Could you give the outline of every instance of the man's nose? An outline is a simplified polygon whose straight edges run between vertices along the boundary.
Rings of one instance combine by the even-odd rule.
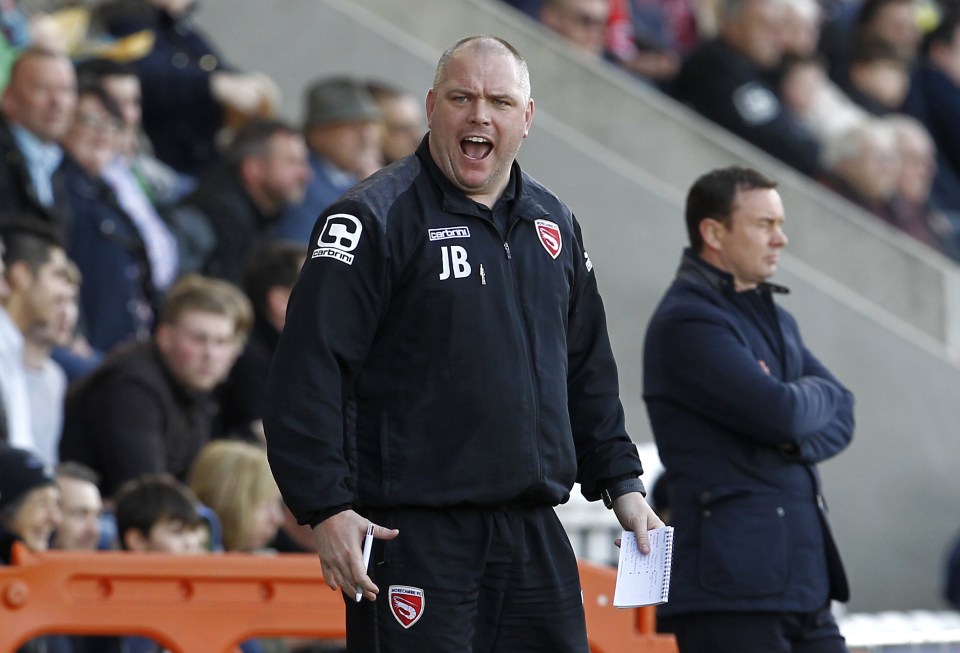
[[[471,118],[472,121],[479,124],[488,124],[490,121],[490,112],[489,107],[486,102],[479,101],[474,103]]]

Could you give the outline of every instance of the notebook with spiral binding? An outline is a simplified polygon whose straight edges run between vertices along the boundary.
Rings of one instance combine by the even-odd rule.
[[[651,550],[646,556],[640,552],[634,532],[623,530],[618,563],[617,576],[613,605],[622,608],[661,604],[668,601],[671,575],[674,527],[669,526],[648,531]]]

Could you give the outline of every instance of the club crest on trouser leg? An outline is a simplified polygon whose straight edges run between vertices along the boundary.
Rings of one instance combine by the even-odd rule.
[[[389,587],[388,594],[388,599],[391,612],[397,621],[406,629],[414,625],[423,614],[425,607],[424,590],[415,587],[394,585]]]
[[[550,256],[555,260],[560,253],[562,248],[562,243],[560,230],[557,224],[551,221],[538,218],[535,222],[536,231],[541,243]]]

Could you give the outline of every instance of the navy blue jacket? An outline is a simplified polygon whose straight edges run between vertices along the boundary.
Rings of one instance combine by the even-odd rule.
[[[665,615],[712,611],[811,611],[825,606],[830,598],[846,600],[849,594],[845,574],[827,522],[816,464],[842,451],[850,442],[853,430],[853,397],[803,344],[794,317],[773,302],[772,293],[787,291],[778,285],[762,284],[755,290],[735,293],[732,278],[687,251],[676,279],[655,311],[646,335],[644,358],[644,397],[660,456],[669,474],[672,524],[676,529],[674,570],[669,603],[660,608]]]
[[[94,349],[105,352],[123,342],[148,340],[152,328],[157,292],[152,282],[149,263],[142,237],[132,220],[119,204],[115,194],[103,179],[90,177],[70,156],[66,155],[59,171],[65,186],[65,197],[71,212],[67,230],[69,256],[77,265],[83,276],[80,292],[80,328]]]
[[[768,73],[728,45],[722,39],[718,38],[699,45],[683,63],[674,85],[675,96],[705,117],[806,174],[814,177],[820,170],[819,159],[820,147],[815,137],[781,105],[774,87],[768,78]]]
[[[231,70],[202,33],[195,28],[188,17],[175,17],[147,3],[118,2],[101,8],[101,18],[111,35],[122,37],[144,30],[150,31],[154,41],[151,51],[133,63],[142,84],[143,126],[159,159],[178,171],[193,176],[198,176],[211,164],[219,159],[215,142],[216,133],[224,126],[225,111],[213,96],[210,87],[210,77],[213,72]]]
[[[487,209],[467,198],[445,178],[428,153],[427,136],[416,153],[372,175],[322,213],[312,236],[306,264],[294,289],[268,381],[264,420],[270,462],[286,503],[301,523],[315,523],[347,507],[553,505],[566,501],[576,480],[587,499],[596,499],[608,483],[642,473],[636,449],[625,430],[617,376],[593,269],[573,215],[557,197],[514,165],[510,185],[500,202],[509,202],[508,233],[502,235]]]

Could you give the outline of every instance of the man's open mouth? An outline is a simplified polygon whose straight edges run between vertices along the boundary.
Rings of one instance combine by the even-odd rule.
[[[475,160],[481,160],[490,154],[493,148],[492,144],[485,138],[477,136],[470,136],[463,139],[460,144],[461,150],[468,159]]]

